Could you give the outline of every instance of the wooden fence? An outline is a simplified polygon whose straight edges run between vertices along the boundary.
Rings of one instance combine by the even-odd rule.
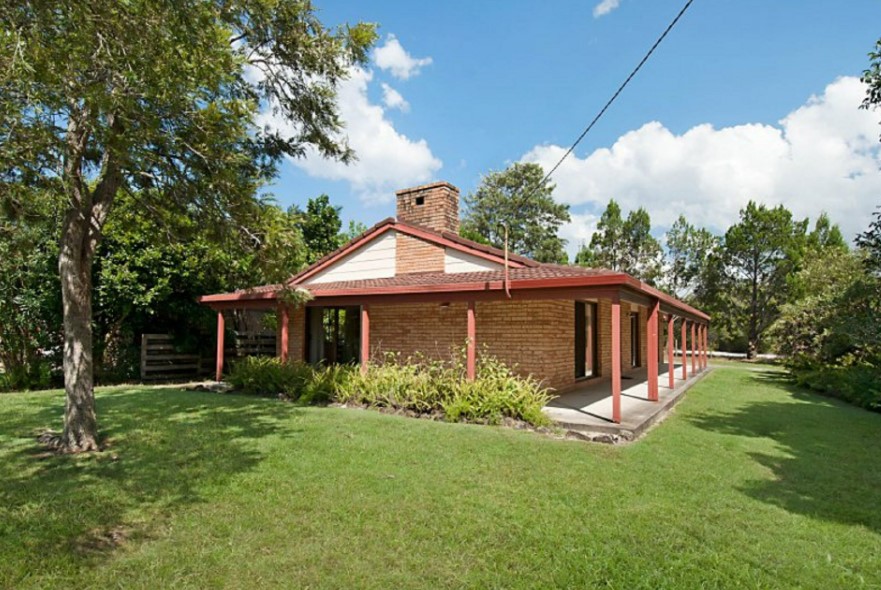
[[[175,380],[201,377],[210,371],[210,358],[203,363],[203,357],[197,353],[185,353],[176,351],[172,336],[168,334],[143,334],[141,338],[141,381],[166,380]]]
[[[228,352],[227,356],[239,358],[249,356],[276,356],[276,335],[271,332],[235,332],[233,340],[234,349]]]
[[[173,338],[170,334],[143,334],[141,338],[141,352],[140,373],[142,381],[168,381],[206,378],[212,374],[215,364],[214,354],[203,354],[177,351],[174,345]],[[225,358],[232,359],[250,356],[276,356],[276,335],[270,332],[250,333],[235,332],[231,343],[232,347],[225,350]]]

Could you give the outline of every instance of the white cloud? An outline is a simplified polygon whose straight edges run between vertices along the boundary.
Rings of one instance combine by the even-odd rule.
[[[621,0],[603,0],[595,6],[593,10],[593,14],[594,18],[598,18],[608,14],[619,7]]]
[[[374,74],[370,71],[353,67],[349,79],[342,83],[338,90],[338,104],[340,114],[345,123],[344,133],[359,159],[348,165],[324,158],[313,148],[308,149],[305,158],[291,159],[292,163],[312,176],[326,179],[347,181],[364,203],[378,203],[391,201],[394,190],[427,182],[432,179],[443,163],[433,155],[425,139],[413,140],[398,132],[388,119],[382,106],[370,102],[367,91]],[[260,124],[282,131],[293,131],[288,123],[268,110],[261,115]]]
[[[394,35],[388,35],[384,44],[374,50],[373,57],[375,63],[380,69],[390,71],[393,76],[402,80],[406,80],[420,73],[421,68],[432,63],[432,57],[420,58],[414,58],[405,50]]]
[[[582,244],[589,244],[592,236],[596,232],[597,224],[599,217],[591,213],[570,213],[571,221],[562,225],[559,232],[561,237],[567,240],[566,250],[570,253],[570,262],[574,262],[574,257],[580,249]]]
[[[383,93],[383,103],[390,109],[397,109],[403,112],[408,112],[410,107],[409,103],[407,102],[399,92],[387,84],[383,82],[381,86]]]
[[[599,214],[612,197],[627,211],[643,205],[650,212],[655,228],[668,228],[681,212],[692,222],[720,232],[737,220],[739,211],[751,199],[771,205],[784,204],[798,217],[815,217],[826,210],[849,238],[864,230],[876,205],[881,204],[881,148],[877,112],[858,109],[866,90],[856,77],[842,77],[826,87],[822,95],[811,97],[806,103],[783,118],[778,125],[747,124],[717,129],[707,124],[696,126],[677,136],[658,122],[650,122],[621,136],[610,148],[598,149],[583,159],[571,156],[555,172],[556,198],[573,206],[576,214]],[[539,145],[524,155],[522,161],[539,162],[547,171],[563,155],[565,148],[554,145]],[[584,230],[568,229],[568,237]]]

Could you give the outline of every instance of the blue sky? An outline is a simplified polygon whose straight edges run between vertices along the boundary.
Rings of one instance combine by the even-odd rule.
[[[797,215],[814,217],[825,209],[850,237],[867,226],[871,211],[881,202],[880,112],[857,111],[863,90],[856,78],[867,65],[866,55],[881,34],[881,3],[865,0],[698,0],[617,102],[555,176],[557,199],[570,204],[574,220],[562,230],[573,252],[590,235],[608,199],[616,197],[625,209],[646,206],[659,234],[681,213],[716,232],[726,229],[749,198],[790,207]],[[318,2],[321,20],[329,25],[361,20],[379,23],[381,36],[370,67],[355,71],[339,95],[350,141],[360,156],[359,163],[348,168],[314,157],[285,163],[272,191],[282,205],[302,204],[310,197],[326,192],[343,210],[343,217],[371,224],[394,213],[394,190],[433,180],[448,180],[466,193],[476,188],[482,174],[525,159],[549,167],[573,141],[680,8],[684,0],[595,0],[584,2]],[[283,125],[267,115],[266,124]]]

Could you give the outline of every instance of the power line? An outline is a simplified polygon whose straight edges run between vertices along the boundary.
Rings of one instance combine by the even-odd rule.
[[[688,0],[683,7],[651,47],[641,60],[602,108],[561,158],[545,176],[542,180],[539,186],[543,186],[564,161],[569,156],[605,113],[652,55],[665,38],[676,25],[691,5],[694,0]]]
[[[695,0],[687,0],[682,8],[651,47],[641,60],[602,108],[559,160],[544,177],[537,188],[542,187],[597,123],[643,66],[683,16]],[[505,271],[505,289],[508,289],[508,277],[507,254],[508,250],[507,231],[507,224],[504,224],[506,237],[504,246],[506,258]],[[521,206],[533,193],[528,193],[520,200]]]

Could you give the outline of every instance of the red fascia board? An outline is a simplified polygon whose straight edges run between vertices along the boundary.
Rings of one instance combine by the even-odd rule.
[[[710,317],[702,312],[623,273],[590,276],[566,277],[539,279],[524,279],[511,281],[510,286],[511,290],[541,290],[551,297],[554,290],[584,287],[630,287],[639,293],[656,298],[684,312],[708,321]],[[504,286],[503,281],[485,281],[472,283],[454,283],[442,285],[412,285],[365,289],[334,289],[315,293],[317,299],[362,296],[387,296],[436,293],[470,293],[503,290]]]
[[[643,292],[664,302],[673,307],[696,316],[704,320],[709,323],[711,317],[703,312],[683,302],[668,294],[662,292],[651,286],[644,283],[640,283],[640,287]]]
[[[277,309],[278,305],[276,300],[262,300],[228,301],[207,302],[205,305],[216,311],[239,309],[245,309],[250,310],[254,309],[267,310]]]
[[[511,291],[521,291],[542,292],[552,297],[555,291],[588,287],[629,287],[639,293],[656,298],[678,310],[701,319],[709,323],[710,316],[677,299],[623,273],[590,276],[558,277],[539,279],[525,279],[510,281]],[[322,300],[333,298],[368,297],[372,298],[387,296],[466,293],[471,293],[503,291],[505,283],[501,280],[464,283],[455,283],[436,285],[413,285],[352,289],[337,289],[315,292],[316,299]],[[275,291],[218,294],[202,296],[197,300],[206,305],[223,304],[269,302],[276,300],[277,295]]]
[[[360,294],[356,295],[322,297],[308,302],[306,306],[345,305],[392,305],[412,303],[447,303],[477,301],[517,301],[551,299],[584,299],[611,298],[619,291],[615,288],[592,287],[576,289],[536,289],[513,291],[510,300],[503,290],[473,291],[460,291],[445,293],[434,292],[389,294],[383,295]]]
[[[495,280],[466,283],[459,283],[397,286],[370,288],[320,290],[314,293],[317,298],[353,296],[360,295],[370,296],[379,295],[396,295],[426,293],[446,293],[487,291],[504,290],[504,280]],[[616,274],[580,277],[567,277],[540,279],[524,279],[511,282],[511,290],[544,289],[574,287],[613,286],[621,284],[621,279],[627,275]]]
[[[430,293],[442,293],[488,291],[501,290],[503,286],[503,280],[466,283],[460,283],[394,286],[386,287],[320,290],[314,293],[316,298],[351,296],[363,295],[367,296]]]
[[[276,291],[262,291],[260,292],[241,292],[214,294],[201,296],[196,300],[200,303],[208,304],[222,302],[249,301],[272,300],[276,299],[277,295]]]
[[[510,285],[511,289],[558,288],[563,287],[600,286],[617,286],[625,284],[629,276],[622,273],[608,274],[562,277],[554,277],[539,279],[527,279],[511,280]]]

